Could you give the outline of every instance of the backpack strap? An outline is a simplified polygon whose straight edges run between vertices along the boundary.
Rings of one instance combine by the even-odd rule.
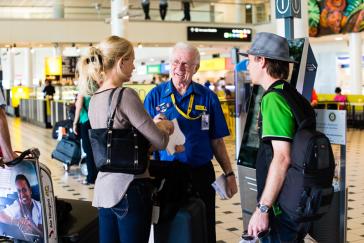
[[[265,92],[262,98],[266,95],[271,92],[275,92],[282,96],[286,101],[289,106],[290,107],[294,117],[297,124],[297,130],[301,130],[307,128],[311,128],[316,129],[316,119],[314,111],[309,102],[300,94],[299,94],[297,90],[288,83],[282,80],[278,80]],[[275,86],[280,84],[284,84],[284,89],[276,89]]]

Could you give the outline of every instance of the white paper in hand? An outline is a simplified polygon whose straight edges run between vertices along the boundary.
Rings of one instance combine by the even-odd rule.
[[[224,175],[223,174],[217,178],[212,184],[213,187],[218,195],[219,195],[220,199],[225,200],[229,199],[229,198],[226,191],[226,179]]]
[[[185,142],[185,137],[181,130],[180,129],[178,123],[176,119],[173,119],[172,121],[174,126],[174,130],[173,134],[171,134],[169,138],[169,142],[166,149],[169,154],[172,155],[175,153],[175,146],[178,145],[183,145]]]

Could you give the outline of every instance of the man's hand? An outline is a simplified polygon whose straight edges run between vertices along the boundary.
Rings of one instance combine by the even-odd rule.
[[[238,191],[237,186],[236,180],[235,176],[228,176],[226,179],[226,188],[227,196],[230,198],[232,198],[237,192]]]
[[[175,148],[175,153],[180,153],[185,151],[185,149],[184,145],[176,145]]]
[[[258,209],[256,209],[250,220],[248,228],[248,234],[253,236],[257,237],[258,233],[261,232],[268,230],[269,224],[269,214],[267,213],[263,213]]]

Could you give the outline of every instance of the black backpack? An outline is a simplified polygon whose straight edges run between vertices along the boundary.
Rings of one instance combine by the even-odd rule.
[[[291,147],[291,165],[287,172],[286,177],[278,198],[278,203],[282,210],[289,215],[291,219],[297,222],[306,222],[318,219],[323,215],[328,212],[334,192],[332,184],[335,167],[335,161],[330,142],[326,135],[316,130],[316,121],[315,114],[308,101],[292,87],[288,84],[284,84],[284,89],[271,89],[266,92],[276,92],[284,97],[291,109],[296,121],[297,129]]]

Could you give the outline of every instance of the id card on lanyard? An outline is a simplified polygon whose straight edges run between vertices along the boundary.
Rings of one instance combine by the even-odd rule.
[[[194,98],[194,96],[193,94],[191,95],[188,108],[187,113],[184,112],[177,106],[174,95],[172,92],[171,97],[172,102],[176,109],[178,113],[188,120],[196,120],[200,118],[201,116],[201,130],[209,130],[209,114],[206,113],[206,109],[204,107],[203,114],[196,117],[191,117],[190,114],[192,110]]]
[[[205,114],[207,113],[204,111],[201,117],[201,130],[209,130],[209,118],[210,120],[209,114]]]

